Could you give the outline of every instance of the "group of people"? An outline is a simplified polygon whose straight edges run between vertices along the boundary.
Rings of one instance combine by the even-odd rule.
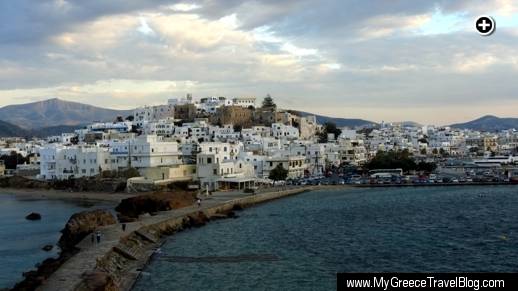
[[[101,233],[98,229],[98,231],[92,233],[91,236],[91,241],[93,245],[96,241],[98,245],[101,241]]]

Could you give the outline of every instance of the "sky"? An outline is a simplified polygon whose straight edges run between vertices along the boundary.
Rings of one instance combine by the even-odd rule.
[[[447,124],[469,120],[488,114],[504,117],[518,117],[518,1],[508,0],[390,0],[367,1],[361,0],[224,0],[175,1],[155,0],[7,0],[0,2],[0,106],[57,98],[111,108],[128,109],[143,105],[163,104],[170,98],[184,97],[189,92],[195,97],[220,96],[234,97],[255,96],[260,100],[269,92],[280,107],[346,118],[361,118],[373,121],[414,121],[427,124]],[[490,15],[496,20],[496,31],[490,36],[481,36],[475,31],[474,22],[478,15]]]

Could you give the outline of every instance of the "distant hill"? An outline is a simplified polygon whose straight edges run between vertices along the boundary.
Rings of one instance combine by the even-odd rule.
[[[80,125],[76,126],[60,126],[48,127],[31,130],[27,130],[19,127],[10,123],[0,120],[0,137],[23,137],[28,138],[37,137],[44,138],[50,136],[56,135],[60,135],[66,132],[72,132],[77,129],[85,127]]]
[[[45,128],[59,126],[75,126],[87,124],[96,121],[112,121],[119,115],[125,117],[133,113],[131,110],[112,110],[79,103],[66,101],[55,98],[43,101],[25,104],[15,105],[11,105],[0,108],[0,118],[4,121],[28,130],[32,129]]]
[[[60,135],[63,133],[70,133],[76,131],[74,130],[85,128],[85,126],[83,125],[64,125],[62,126],[55,126],[42,128],[30,131],[30,135],[36,137],[40,137],[44,138],[44,137]]]
[[[394,122],[391,124],[398,125],[399,125],[403,127],[422,127],[423,125],[419,123],[412,121],[403,121],[399,122]]]
[[[371,121],[360,119],[356,119],[338,118],[325,116],[306,112],[290,110],[290,112],[292,112],[301,116],[315,115],[318,123],[321,124],[325,124],[323,123],[330,122],[334,123],[339,127],[368,127],[375,126],[378,124],[376,123]]]
[[[501,118],[494,116],[490,115],[486,115],[478,119],[464,123],[452,124],[451,127],[455,128],[464,129],[468,129],[482,131],[497,131],[511,129],[518,129],[518,118]]]
[[[3,121],[0,120],[0,137],[23,137],[27,135],[28,131],[10,123]]]

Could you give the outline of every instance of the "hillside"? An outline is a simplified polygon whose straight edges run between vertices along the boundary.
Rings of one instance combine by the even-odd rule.
[[[0,137],[23,137],[28,138],[37,137],[44,138],[50,136],[56,135],[60,135],[65,132],[72,132],[77,129],[85,127],[80,125],[74,126],[59,126],[47,127],[31,130],[27,130],[19,127],[10,123],[0,120]]]
[[[0,137],[23,137],[27,135],[29,132],[17,126],[4,121],[0,121]]]
[[[366,120],[361,119],[357,119],[339,118],[320,115],[306,112],[290,110],[292,112],[296,114],[298,114],[302,116],[315,115],[318,123],[321,124],[325,124],[323,123],[330,122],[334,123],[339,127],[369,127],[378,125],[374,122]]]
[[[0,108],[0,118],[4,121],[25,129],[34,129],[59,126],[76,126],[90,123],[96,121],[112,121],[119,115],[124,117],[133,113],[129,110],[112,110],[79,103],[66,101],[55,98],[43,101],[25,104],[15,105],[11,105]]]
[[[489,115],[485,116],[475,120],[464,123],[453,124],[450,126],[454,128],[475,130],[484,131],[497,131],[511,129],[518,129],[518,118],[500,118],[495,116]]]

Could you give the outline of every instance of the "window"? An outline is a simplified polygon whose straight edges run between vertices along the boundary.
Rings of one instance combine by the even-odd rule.
[[[212,163],[212,158],[208,157],[210,158],[207,158],[207,163],[210,164]]]
[[[213,172],[214,175],[217,175],[217,169],[214,169]]]

